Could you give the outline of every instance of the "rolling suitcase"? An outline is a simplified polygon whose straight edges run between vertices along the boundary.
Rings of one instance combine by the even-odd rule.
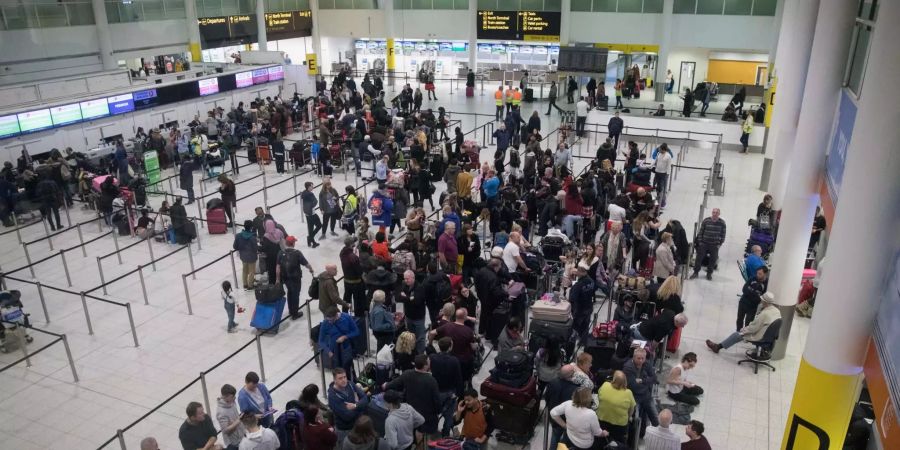
[[[584,351],[591,355],[593,359],[591,367],[591,372],[596,372],[601,369],[611,369],[612,357],[614,356],[616,347],[616,339],[599,339],[589,334],[584,346]]]
[[[227,233],[227,227],[226,225],[227,221],[224,208],[216,208],[214,209],[208,209],[206,215],[208,230],[209,234],[223,234]]]
[[[666,346],[666,351],[672,353],[676,353],[680,345],[681,334],[682,332],[682,328],[677,328],[669,335]]]
[[[492,378],[485,379],[480,386],[480,394],[486,398],[500,401],[517,406],[525,406],[531,401],[537,397],[537,390],[536,377],[531,376],[524,386],[516,388],[504,385],[505,384],[495,382]]]
[[[286,297],[282,297],[273,302],[267,303],[259,302],[256,304],[250,325],[260,333],[278,334],[278,326],[283,314],[286,301]]]
[[[255,297],[258,303],[272,303],[285,297],[284,289],[280,284],[278,285],[266,284],[258,286],[254,289]]]
[[[468,87],[467,85],[466,90],[466,97],[473,97],[474,95],[474,87]]]
[[[560,322],[537,319],[532,319],[529,330],[532,333],[543,337],[550,341],[558,343],[564,342],[570,335],[573,327],[573,320],[570,316],[566,322]]]
[[[489,405],[493,414],[494,426],[500,432],[497,436],[498,440],[503,440],[508,441],[513,440],[526,443],[534,433],[539,417],[540,404],[538,400],[534,399],[524,406],[512,405],[501,401],[490,399],[484,401]]]
[[[540,320],[550,322],[561,322],[559,323],[571,322],[571,306],[569,302],[564,300],[557,302],[552,300],[548,300],[542,297],[531,306],[533,320]]]
[[[269,164],[271,160],[271,153],[269,145],[258,145],[257,150],[257,158],[260,163]]]
[[[524,101],[527,102],[534,102],[534,90],[531,88],[526,88],[524,94]]]

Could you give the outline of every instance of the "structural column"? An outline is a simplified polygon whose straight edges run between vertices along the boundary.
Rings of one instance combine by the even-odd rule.
[[[386,44],[386,66],[388,81],[389,85],[393,87],[395,82],[396,56],[395,43],[394,39],[395,35],[395,21],[393,4],[393,0],[386,0],[381,3],[383,3],[385,22]]]
[[[571,17],[571,0],[562,0],[561,3],[560,37],[560,46],[568,46],[570,41]],[[477,2],[477,0],[469,0],[473,1]]]
[[[673,18],[674,0],[664,0],[663,9],[663,18],[662,27],[660,27],[660,35],[658,39],[659,45],[657,64],[654,80],[655,86],[655,96],[654,100],[657,102],[663,102],[665,98],[666,78],[671,41],[671,34]]]
[[[113,55],[113,49],[111,41],[111,35],[108,20],[106,13],[104,0],[92,0],[92,5],[98,39],[100,59],[102,64],[103,70],[112,70],[117,69],[118,65]]]
[[[477,69],[477,33],[478,13],[477,0],[469,0],[468,6],[469,16],[468,52],[469,62],[469,69],[476,71]]]
[[[309,0],[309,4],[311,12],[311,19],[313,24],[312,33],[312,42],[313,52],[317,61],[317,66],[321,61],[321,36],[319,26],[319,11],[318,0]]]
[[[784,14],[779,32],[778,51],[775,62],[775,74],[777,78],[778,94],[776,98],[770,134],[765,151],[773,159],[770,177],[767,190],[772,194],[777,207],[781,208],[790,162],[790,156],[794,143],[808,65],[818,10],[819,0],[785,1]]]
[[[894,256],[900,250],[895,227],[900,219],[900,154],[895,149],[900,137],[900,128],[897,123],[900,94],[895,88],[900,62],[896,52],[900,31],[895,25],[900,19],[900,2],[879,2],[878,18],[873,31],[864,82],[851,138],[847,147],[844,170],[828,244],[828,264],[820,281],[815,308],[806,342],[782,444],[782,449],[838,449],[842,447],[853,407],[859,393],[864,361],[876,314],[883,295],[884,281]]]
[[[267,40],[265,14],[265,1],[259,0],[256,3],[256,17],[258,33],[258,46],[260,51],[267,51]],[[185,0],[189,2],[190,0]]]
[[[184,2],[186,15],[186,24],[189,42],[189,48],[191,55],[191,60],[194,62],[198,62],[202,61],[201,44],[197,9],[196,8],[196,0],[187,0]]]
[[[772,269],[769,287],[782,311],[782,330],[773,355],[777,359],[783,358],[788,341],[806,255],[816,207],[819,203],[818,185],[820,175],[823,171],[833,121],[823,119],[834,112],[840,98],[841,85],[848,54],[857,3],[853,0],[821,0],[809,64],[810,69],[805,80],[802,104],[803,108],[799,118],[793,151],[789,155],[791,188],[785,192],[782,204],[782,214],[778,230],[778,240],[772,258]]]

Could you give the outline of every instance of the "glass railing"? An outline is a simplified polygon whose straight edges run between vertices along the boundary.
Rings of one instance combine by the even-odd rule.
[[[185,6],[185,0],[133,0],[128,2],[124,2],[120,0],[106,0],[105,2],[107,19],[109,23],[124,23],[148,21],[178,19],[182,19],[186,18]]]
[[[61,27],[85,25],[91,25],[95,23],[92,5],[90,1],[74,1],[63,3],[43,1],[21,1],[13,5],[0,2],[0,30],[8,30]]]

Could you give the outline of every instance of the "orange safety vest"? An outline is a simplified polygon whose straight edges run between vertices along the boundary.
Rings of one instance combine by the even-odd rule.
[[[522,99],[522,92],[520,91],[514,91],[513,94],[513,103],[516,105],[520,104],[520,103]]]
[[[510,89],[507,89],[505,97],[506,97],[506,103],[513,104],[514,92],[511,87]]]
[[[503,102],[503,91],[499,89],[495,91],[495,95],[496,105],[498,106],[502,106]]]

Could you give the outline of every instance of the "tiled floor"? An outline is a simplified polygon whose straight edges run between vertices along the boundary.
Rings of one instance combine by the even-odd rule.
[[[141,346],[134,348],[126,308],[86,299],[95,334],[89,336],[80,297],[43,288],[51,321],[46,323],[35,286],[8,280],[9,288],[23,290],[23,300],[36,327],[67,335],[81,382],[74,383],[61,343],[31,357],[31,368],[22,363],[0,374],[0,426],[5,438],[0,447],[21,450],[47,448],[87,449],[99,447],[121,429],[194,380],[193,384],[123,435],[128,448],[135,448],[142,437],[153,434],[164,448],[178,448],[177,430],[189,401],[203,401],[199,375],[235,351],[234,357],[204,375],[212,404],[223,382],[239,386],[246,371],[261,369],[247,313],[238,316],[240,333],[226,334],[226,319],[218,292],[220,281],[232,278],[228,257],[187,278],[194,315],[188,315],[181,275],[190,271],[188,254],[182,249],[144,272],[150,305],[144,305],[139,278],[133,274],[110,286],[108,299],[130,303]],[[704,348],[704,338],[720,339],[732,331],[741,279],[733,261],[740,257],[749,231],[745,225],[763,194],[756,189],[763,157],[724,152],[721,159],[729,169],[726,196],[710,198],[709,207],[719,207],[730,227],[719,270],[713,281],[688,281],[684,297],[690,322],[683,335],[680,352],[696,351],[701,361],[691,377],[708,392],[693,417],[706,423],[707,434],[715,449],[778,449],[808,324],[807,320],[796,319],[787,358],[775,363],[779,371],[754,373],[748,368],[735,365],[744,350],[741,345],[716,356]],[[306,318],[285,324],[277,336],[260,339],[268,386],[275,387],[311,357]],[[68,287],[59,256],[35,266],[36,277],[44,284],[77,292],[100,285],[96,258],[115,250],[109,235],[87,246],[87,258],[78,250],[65,252],[74,287]],[[676,177],[664,217],[680,219],[689,229],[697,219],[705,172],[683,169]],[[493,114],[492,99],[486,95],[467,100],[458,89],[451,95],[439,85],[440,102],[431,102],[431,107],[444,106],[451,111]],[[102,261],[106,281],[151,261],[146,244],[123,251],[121,265],[114,255]],[[201,229],[201,249],[192,246],[195,268],[221,257],[231,249],[232,235],[210,235]],[[308,383],[320,384],[319,370],[312,363],[284,383],[274,394],[276,407],[281,407]],[[23,248],[13,233],[0,236],[0,266],[7,272],[27,264]],[[327,262],[335,262],[343,238],[328,237],[315,251],[300,246],[318,273]],[[45,240],[28,246],[32,262],[79,243],[77,231],[70,230],[53,239],[53,252]],[[291,234],[306,236],[299,207],[289,201],[272,212]],[[708,166],[714,158],[710,149],[692,148],[685,158],[685,165]],[[268,189],[269,205],[294,195],[290,181]],[[264,203],[261,193],[238,203],[238,221],[249,217],[253,207]],[[238,186],[238,196],[263,188],[261,176]],[[22,230],[22,240],[29,241],[45,235],[38,224]],[[85,241],[100,235],[96,222],[81,227]],[[476,116],[457,114],[465,132],[476,127]],[[91,213],[78,208],[70,211],[72,223],[92,218]],[[159,257],[178,248],[154,242],[154,255]],[[356,180],[336,173],[335,184],[339,190]],[[53,338],[34,333],[33,352]],[[20,351],[0,355],[0,365],[21,358]],[[253,297],[239,290],[239,302],[252,307]],[[557,127],[557,114],[550,122],[543,116],[545,133]],[[237,181],[249,179],[259,171],[254,167],[243,171]],[[267,185],[282,181],[268,165]],[[593,155],[595,146],[581,146],[575,154]],[[12,276],[30,280],[27,269]],[[122,247],[135,241],[127,237],[118,240]],[[589,160],[580,158],[575,164],[578,171]],[[482,160],[488,160],[493,148],[483,150]],[[298,185],[315,178],[308,175],[298,178]],[[313,304],[313,322],[322,318]],[[477,126],[491,119],[477,116]],[[533,106],[525,104],[524,112],[529,115]],[[530,447],[540,448],[539,438]],[[106,448],[119,448],[116,441]]]

